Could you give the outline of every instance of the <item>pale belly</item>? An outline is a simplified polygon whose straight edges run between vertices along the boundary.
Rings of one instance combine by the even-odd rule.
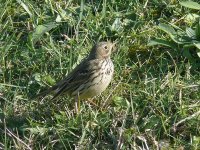
[[[102,65],[102,67],[101,71],[96,73],[93,75],[94,79],[89,82],[85,84],[84,84],[77,89],[73,94],[74,95],[80,95],[78,96],[82,99],[87,98],[91,98],[98,95],[104,91],[107,88],[111,81],[113,76],[114,68],[112,61],[109,61],[109,65]],[[82,89],[84,88],[85,90],[80,91],[80,89]]]

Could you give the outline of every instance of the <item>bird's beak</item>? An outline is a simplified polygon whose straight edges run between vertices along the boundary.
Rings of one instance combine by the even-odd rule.
[[[116,41],[114,42],[113,42],[111,46],[112,46],[112,52],[116,52],[117,48],[116,49],[116,44],[119,42]]]

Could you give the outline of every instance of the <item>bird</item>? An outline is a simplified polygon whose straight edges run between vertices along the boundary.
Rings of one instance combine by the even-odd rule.
[[[115,43],[113,43],[109,41],[102,41],[104,42],[99,42],[94,45],[91,50],[88,56],[81,61],[80,64],[75,67],[68,75],[51,87],[45,91],[44,91],[37,95],[44,98],[45,97],[49,94],[53,92],[54,94],[52,98],[50,99],[54,99],[61,95],[68,95],[75,98],[76,100],[83,99],[92,98],[98,95],[99,95],[107,88],[111,81],[113,77],[114,70],[114,66],[112,61],[110,57],[113,51],[115,51]]]

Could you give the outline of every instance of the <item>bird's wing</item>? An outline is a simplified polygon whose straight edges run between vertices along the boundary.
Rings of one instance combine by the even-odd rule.
[[[88,81],[89,78],[96,70],[100,68],[97,62],[97,60],[93,60],[87,61],[89,60],[85,60],[77,66],[69,75],[62,80],[58,82],[58,84],[54,85],[57,87],[56,92],[53,98],[51,99],[54,99],[55,98],[61,94],[66,92],[66,93],[70,94],[78,88],[83,84]]]
[[[37,97],[44,97],[50,93],[54,91],[55,93],[55,94],[52,99],[54,99],[61,94],[66,92],[66,93],[70,94],[75,90],[82,84],[88,80],[89,76],[95,72],[96,70],[100,68],[100,67],[97,60],[89,60],[85,59],[77,66],[76,66],[74,70],[70,73],[63,79],[53,86],[45,91],[41,92]]]

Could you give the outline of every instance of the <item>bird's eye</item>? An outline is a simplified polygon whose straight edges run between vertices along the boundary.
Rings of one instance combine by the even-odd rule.
[[[104,49],[108,49],[108,47],[106,46],[104,46]]]

